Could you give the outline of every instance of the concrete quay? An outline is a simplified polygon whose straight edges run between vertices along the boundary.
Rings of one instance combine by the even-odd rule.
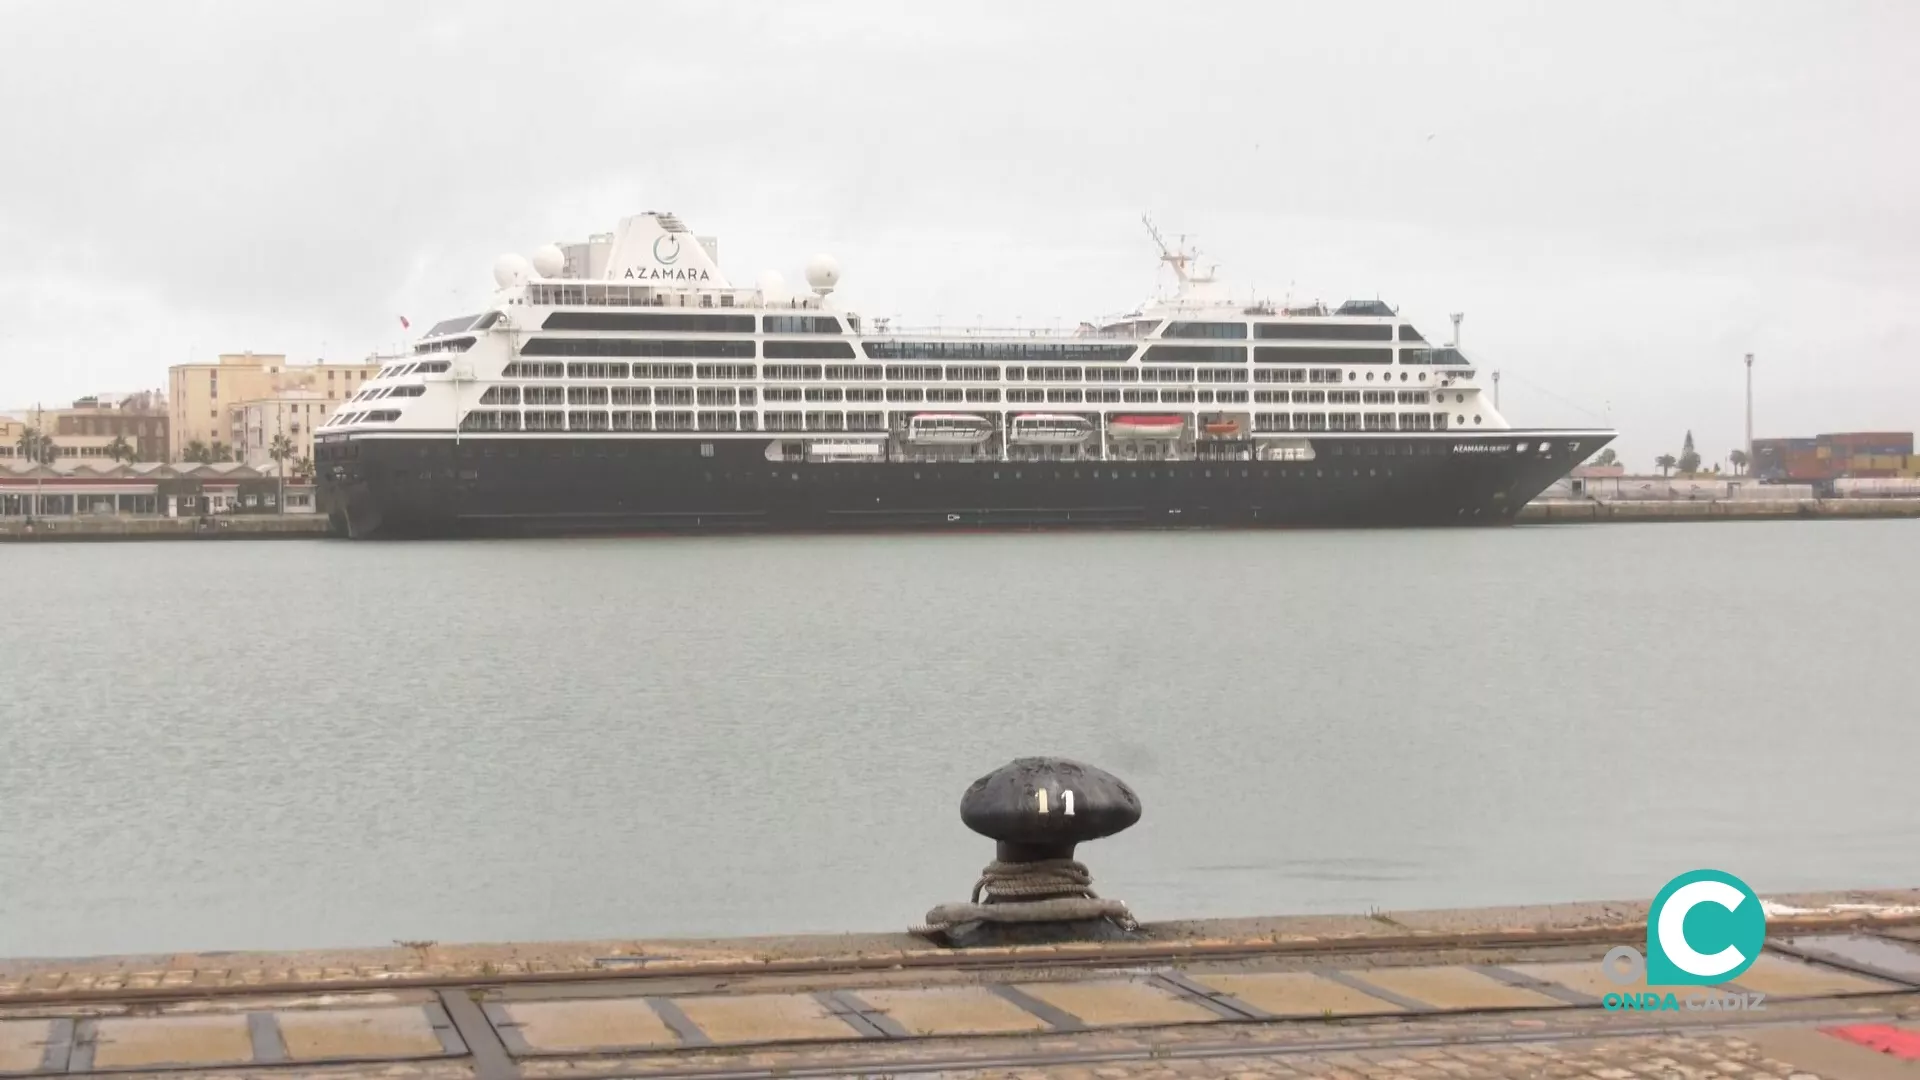
[[[1516,522],[1523,524],[1548,524],[1610,522],[1749,521],[1808,519],[1920,518],[1920,498],[1837,498],[1833,499],[1623,500],[1543,500],[1527,504],[1516,514]]]
[[[1771,897],[1766,952],[1720,992],[1675,988],[1682,999],[1739,1002],[1744,1007],[1623,1012],[1599,960],[1614,944],[1645,944],[1645,902],[1146,924],[1130,942],[944,950],[905,934],[471,945],[405,942],[372,949],[0,961],[0,1076],[224,1076],[500,1080],[633,1077],[767,1078],[804,1076],[1327,1077],[1343,1080],[1641,1080],[1786,1080],[1920,1078],[1920,889]]]
[[[148,541],[308,539],[326,536],[328,525],[326,518],[311,514],[285,515],[217,515],[210,518],[118,517],[38,518],[30,529],[23,518],[0,519],[0,542],[123,542]]]

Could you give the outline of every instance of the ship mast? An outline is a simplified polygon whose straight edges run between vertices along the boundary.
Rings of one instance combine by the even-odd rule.
[[[1153,240],[1162,252],[1160,260],[1172,267],[1183,289],[1190,281],[1186,268],[1192,259],[1183,250],[1178,250],[1170,246],[1147,214],[1143,214],[1141,220]]]
[[[1141,220],[1155,243],[1161,250],[1161,261],[1173,268],[1178,284],[1178,292],[1183,295],[1188,294],[1192,286],[1211,284],[1214,280],[1213,267],[1205,272],[1190,272],[1189,267],[1195,265],[1200,254],[1197,249],[1190,251],[1186,247],[1184,235],[1178,238],[1180,242],[1178,246],[1170,245],[1151,220],[1150,215],[1143,214]]]

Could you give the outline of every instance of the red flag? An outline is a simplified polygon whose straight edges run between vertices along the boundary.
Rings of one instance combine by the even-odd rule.
[[[400,316],[399,320],[403,328],[406,329],[410,328],[410,321],[404,316]]]

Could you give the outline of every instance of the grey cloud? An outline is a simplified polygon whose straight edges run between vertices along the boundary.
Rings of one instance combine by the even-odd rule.
[[[400,313],[425,322],[478,301],[494,254],[607,228],[625,212],[673,208],[722,241],[723,262],[740,281],[832,249],[847,270],[846,302],[874,313],[1063,325],[1130,305],[1153,284],[1153,254],[1136,222],[1150,208],[1170,231],[1196,233],[1231,281],[1273,295],[1386,295],[1440,335],[1448,310],[1468,310],[1468,346],[1507,371],[1502,401],[1519,422],[1621,424],[1623,452],[1642,464],[1692,428],[1711,457],[1739,440],[1738,354],[1762,353],[1762,433],[1915,424],[1914,295],[1920,280],[1919,150],[1905,114],[1920,96],[1920,9],[1906,3],[1482,4],[1026,4],[791,3],[734,5],[290,2],[15,5],[0,53],[0,140],[10,159],[0,181],[0,406],[159,383],[166,364],[239,347],[344,357],[392,343]]]

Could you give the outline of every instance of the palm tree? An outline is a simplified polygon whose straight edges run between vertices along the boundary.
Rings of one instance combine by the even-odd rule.
[[[315,475],[315,468],[313,460],[309,455],[296,460],[293,467],[295,480],[303,482],[311,482]]]
[[[130,464],[137,459],[137,454],[134,448],[126,439],[124,434],[119,434],[104,448],[109,458],[117,463],[124,461]]]
[[[20,456],[38,465],[51,465],[58,457],[60,452],[51,435],[45,433],[37,426],[27,426],[16,441]]]
[[[46,434],[38,425],[26,427],[17,440],[20,455],[38,466],[49,467],[58,457],[60,452],[51,435]],[[35,484],[34,507],[27,517],[30,524],[41,507],[43,499],[41,492],[44,476],[37,476]]]
[[[1735,449],[1729,453],[1729,461],[1736,474],[1743,474],[1749,463],[1748,456],[1744,450]]]
[[[212,452],[205,442],[196,439],[189,442],[182,452],[182,457],[185,461],[204,464],[211,463],[214,459]]]
[[[1678,459],[1673,454],[1665,454],[1656,458],[1654,464],[1662,470],[1663,477],[1668,475],[1669,471],[1674,468],[1679,464]]]
[[[1590,463],[1591,465],[1603,467],[1616,465],[1618,460],[1615,450],[1610,447],[1601,451]]]
[[[295,456],[295,448],[289,437],[284,434],[275,434],[269,445],[268,454],[278,467],[279,480],[277,506],[282,514],[285,510],[285,492],[286,464],[289,459]]]
[[[234,460],[232,450],[224,443],[216,441],[210,446],[210,462],[230,462]]]

